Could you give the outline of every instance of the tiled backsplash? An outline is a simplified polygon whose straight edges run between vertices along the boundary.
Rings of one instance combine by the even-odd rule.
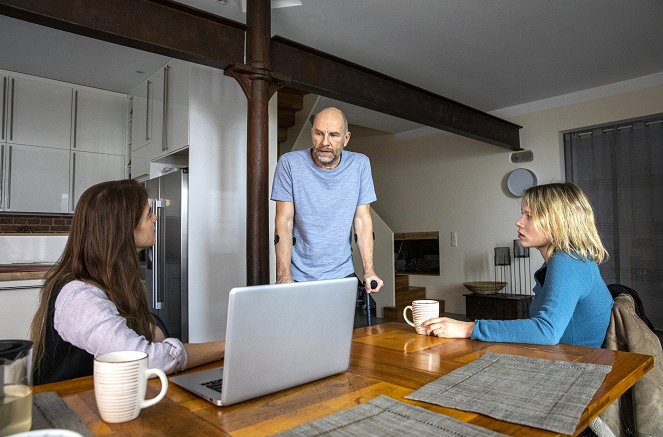
[[[26,233],[65,233],[69,232],[72,218],[72,214],[39,215],[0,213],[0,234],[23,232]]]

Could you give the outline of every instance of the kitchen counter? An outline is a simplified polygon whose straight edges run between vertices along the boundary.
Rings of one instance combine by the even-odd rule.
[[[0,281],[16,281],[23,280],[44,279],[47,272],[52,266],[52,264],[37,264],[33,265],[29,264],[19,264],[15,265],[0,265]]]

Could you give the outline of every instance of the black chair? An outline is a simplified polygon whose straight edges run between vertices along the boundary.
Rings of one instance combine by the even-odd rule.
[[[160,329],[166,338],[170,337],[168,330],[165,324],[160,318],[159,316],[153,313],[151,313],[152,316],[155,323]]]
[[[633,298],[635,307],[636,314],[641,318],[653,332],[657,332],[655,328],[651,322],[646,316],[644,306],[637,292],[633,289],[624,285],[615,283],[607,286],[613,298],[616,299],[619,294],[624,293],[629,295]]]

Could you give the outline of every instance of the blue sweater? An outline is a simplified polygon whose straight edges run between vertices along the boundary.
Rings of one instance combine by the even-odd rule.
[[[484,341],[541,344],[551,344],[564,343],[598,347],[602,346],[610,319],[613,300],[609,291],[600,275],[598,267],[594,261],[577,259],[564,252],[556,252],[535,274],[534,296],[530,308],[530,319],[508,320],[477,320],[471,338]]]

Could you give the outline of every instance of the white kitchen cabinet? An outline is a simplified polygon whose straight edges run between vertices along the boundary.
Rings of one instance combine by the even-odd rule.
[[[71,183],[72,188],[71,195],[72,201],[71,212],[73,212],[76,204],[81,195],[86,189],[95,184],[106,181],[120,179],[124,178],[124,171],[125,167],[124,156],[120,155],[116,155],[78,151],[71,151],[72,178]]]
[[[16,212],[72,213],[75,201],[86,188],[98,182],[126,177],[125,160],[127,149],[127,99],[126,95],[53,81],[0,70],[2,85],[2,126],[0,141],[0,210]]]
[[[21,76],[3,75],[3,106],[2,141],[7,143],[65,149],[70,149],[72,93],[72,88],[43,80],[36,80]]]
[[[137,87],[132,93],[133,106],[131,123],[132,127],[130,168],[131,178],[148,178],[150,170],[150,161],[163,153],[163,118],[164,80],[164,70],[160,69]]]
[[[37,307],[40,285],[28,286],[20,285],[24,282],[38,282],[36,281],[0,281],[0,331],[2,338],[15,339],[29,339],[29,327]]]
[[[164,154],[168,154],[180,149],[189,145],[189,116],[190,94],[190,63],[179,60],[171,60],[164,69],[164,82],[165,98],[164,113],[165,127],[163,130],[165,136],[163,148]]]
[[[1,148],[2,155],[0,159],[3,163],[2,182],[2,211],[64,213],[69,212],[69,167],[70,163],[69,150],[54,148],[7,144],[3,144]]]
[[[131,151],[131,178],[145,178],[150,176],[150,163],[164,156],[168,155],[189,146],[189,117],[191,64],[187,62],[178,60],[171,60],[168,64],[154,74],[132,92],[133,109],[130,121],[132,126]]]
[[[150,175],[150,166],[151,158],[148,154],[149,150],[146,148],[142,148],[132,152],[131,157],[130,174],[130,178],[142,180],[149,179]]]
[[[150,147],[150,153],[156,156],[162,152],[163,98],[164,93],[163,70],[160,69],[144,82],[139,85],[131,94],[133,96],[132,127],[132,151],[146,147]]]
[[[130,150],[133,151],[138,149],[146,145],[148,141],[147,112],[147,82],[144,82],[134,89],[129,95],[131,101],[130,118],[129,117],[131,127],[130,136]]]
[[[153,83],[148,80],[142,83],[131,92],[132,100],[132,118],[131,147],[132,151],[143,147],[149,144],[152,138],[152,132],[153,124],[152,120],[153,98]]]
[[[76,88],[74,92],[74,112],[72,150],[119,155],[124,155],[126,151],[126,134],[127,100],[126,95],[116,93],[80,88]]]

